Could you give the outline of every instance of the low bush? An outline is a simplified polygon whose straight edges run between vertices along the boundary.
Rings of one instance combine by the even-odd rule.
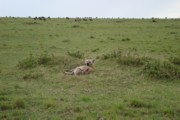
[[[152,60],[154,61],[146,62],[148,63],[144,66],[143,71],[144,72],[151,77],[160,78],[176,79],[180,79],[180,68],[177,66],[176,66],[173,64],[167,61],[163,61],[163,62],[156,60]]]

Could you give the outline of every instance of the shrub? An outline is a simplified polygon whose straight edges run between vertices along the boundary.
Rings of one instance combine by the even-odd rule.
[[[154,18],[152,21],[153,22],[157,22]]]
[[[83,18],[83,21],[88,21],[88,19],[87,18]]]
[[[180,68],[171,63],[167,61],[163,61],[163,62],[155,60],[150,62],[149,62],[144,66],[143,71],[143,72],[147,73],[150,77],[161,78],[175,79],[177,79],[175,78],[180,79]]]

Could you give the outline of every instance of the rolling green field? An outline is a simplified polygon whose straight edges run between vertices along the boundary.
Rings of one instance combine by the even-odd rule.
[[[35,20],[31,18],[0,18],[0,119],[5,120],[90,120],[119,120],[138,119],[149,120],[180,120],[180,19],[67,19],[57,19]],[[96,66],[94,72],[88,75],[77,76],[67,75],[63,72],[82,64],[85,58],[91,58],[96,60]]]

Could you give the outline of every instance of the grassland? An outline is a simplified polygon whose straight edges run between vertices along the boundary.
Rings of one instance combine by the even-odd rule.
[[[64,19],[58,19],[36,20],[29,18],[0,18],[0,110],[0,119],[30,120],[44,120],[48,119],[53,120],[66,119],[87,120],[100,120],[107,119],[111,120],[140,119],[153,119],[157,120],[172,119],[176,120],[180,119],[180,69],[179,65],[180,57],[180,20],[178,19],[101,19],[86,20]],[[73,76],[65,75],[64,71],[83,63],[84,58],[92,58],[96,59],[96,70],[91,74],[83,76]]]

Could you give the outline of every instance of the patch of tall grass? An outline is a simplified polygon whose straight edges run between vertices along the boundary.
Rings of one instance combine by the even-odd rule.
[[[145,64],[145,62],[150,60],[150,58],[144,56],[140,56],[136,49],[129,50],[126,52],[124,52],[120,49],[116,49],[118,50],[115,50],[109,53],[105,54],[103,54],[101,58],[104,60],[106,59],[110,59],[114,58],[116,59],[118,64],[120,64],[130,66],[141,66]]]
[[[176,57],[171,56],[169,59],[169,61],[176,65],[180,66],[180,56],[174,56]]]
[[[66,56],[58,56],[50,55],[46,52],[44,53],[43,53],[39,55],[35,55],[31,54],[26,58],[18,62],[17,67],[21,69],[29,69],[34,68],[41,65],[50,66],[54,65],[58,65],[62,67],[69,66],[72,61],[76,61],[77,60],[72,60],[70,57]],[[78,52],[76,53],[69,53],[69,55],[74,57],[81,58],[82,56],[82,54]]]
[[[46,53],[48,52],[45,52],[39,55],[35,55],[31,54],[26,58],[20,61],[19,61],[17,66],[19,67],[17,68],[23,69],[34,68],[38,66],[39,65],[44,65],[51,61],[52,58]]]
[[[71,52],[68,51],[67,54],[72,57],[82,59],[80,58],[84,58],[84,53],[79,51]]]
[[[166,61],[152,60],[154,61],[147,62],[145,66],[144,64],[143,71],[144,72],[151,77],[157,78],[161,78],[166,79],[164,78],[171,79],[180,79],[180,69],[179,67],[175,65],[170,62]]]
[[[180,58],[178,57],[172,57],[168,60],[170,61],[164,61],[153,59],[149,57],[142,56],[138,53],[136,49],[129,50],[126,54],[119,49],[106,54],[103,54],[101,57],[101,59],[105,60],[110,59],[115,59],[117,62],[117,64],[125,65],[129,66],[133,66],[137,67],[138,66],[142,66],[142,72],[146,74],[151,77],[161,79],[180,79],[180,68],[179,66],[180,62]]]

